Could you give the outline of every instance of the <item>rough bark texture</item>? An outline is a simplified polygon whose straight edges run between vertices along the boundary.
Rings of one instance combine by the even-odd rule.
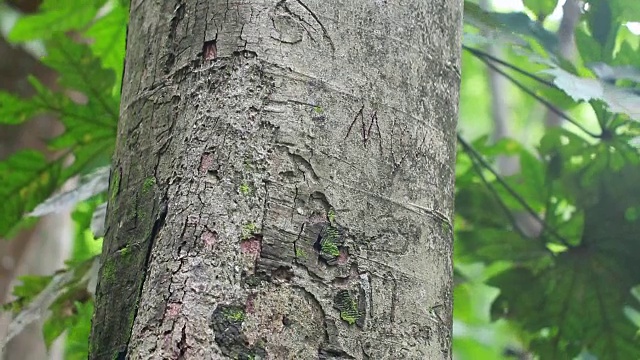
[[[243,1],[133,0],[117,147],[113,166],[107,229],[92,332],[91,359],[443,359],[450,358],[452,294],[452,217],[462,1],[456,0],[351,1],[321,0]]]

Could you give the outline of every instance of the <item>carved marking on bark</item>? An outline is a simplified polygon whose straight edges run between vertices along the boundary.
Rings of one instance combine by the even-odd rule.
[[[366,148],[368,141],[371,139],[373,127],[375,125],[378,137],[379,151],[381,156],[383,152],[382,143],[382,136],[378,122],[377,111],[373,111],[368,126],[365,122],[364,117],[364,110],[365,106],[363,104],[359,111],[357,112],[347,130],[344,140],[348,138],[355,124],[356,124],[359,119],[361,123],[361,135],[364,147]]]

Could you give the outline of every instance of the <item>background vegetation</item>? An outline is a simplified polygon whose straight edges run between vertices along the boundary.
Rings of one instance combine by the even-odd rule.
[[[456,359],[540,358],[545,359],[634,359],[640,357],[640,240],[640,171],[638,147],[640,143],[640,72],[639,37],[631,31],[640,19],[640,2],[620,0],[594,0],[586,2],[575,29],[575,55],[568,56],[562,52],[563,40],[556,31],[560,23],[554,12],[561,5],[555,0],[525,0],[522,8],[500,12],[485,11],[474,1],[465,1],[465,27],[456,190],[454,348]],[[76,226],[73,255],[65,270],[45,277],[28,276],[13,290],[17,300],[3,306],[19,319],[33,313],[48,317],[43,329],[48,344],[67,330],[66,359],[85,359],[87,354],[87,340],[92,310],[91,280],[96,268],[95,257],[100,250],[100,210],[107,199],[108,165],[115,142],[128,10],[125,0],[44,0],[38,12],[9,19],[9,4],[0,9],[4,35],[17,46],[24,46],[60,76],[55,90],[33,77],[29,80],[37,94],[28,100],[6,92],[0,94],[0,124],[21,124],[42,113],[54,114],[66,130],[47,144],[58,154],[53,160],[34,150],[22,150],[0,161],[0,236],[9,239],[43,215],[72,206]],[[80,180],[75,190],[60,193],[61,185],[80,175]],[[498,105],[506,115],[501,124],[495,119]],[[504,84],[488,81],[495,74],[502,75]],[[52,301],[42,303],[43,294],[53,294]],[[19,332],[21,323],[14,320],[13,328]],[[560,119],[551,125],[549,116]]]

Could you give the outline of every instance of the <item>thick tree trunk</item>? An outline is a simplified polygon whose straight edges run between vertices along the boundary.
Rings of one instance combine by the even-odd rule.
[[[126,67],[117,146],[112,173],[107,226],[91,341],[91,358],[174,359],[450,359],[453,195],[462,2],[458,0],[351,1],[321,0],[241,1],[133,0],[131,6]]]

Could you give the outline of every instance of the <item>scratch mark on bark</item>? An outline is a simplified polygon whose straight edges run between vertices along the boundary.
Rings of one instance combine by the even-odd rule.
[[[319,25],[321,28],[323,33],[323,37],[327,40],[332,50],[332,52],[335,52],[335,46],[325,27],[318,17],[314,12],[310,10],[308,6],[304,4],[301,0],[296,0],[296,2],[302,6],[313,18]]]

